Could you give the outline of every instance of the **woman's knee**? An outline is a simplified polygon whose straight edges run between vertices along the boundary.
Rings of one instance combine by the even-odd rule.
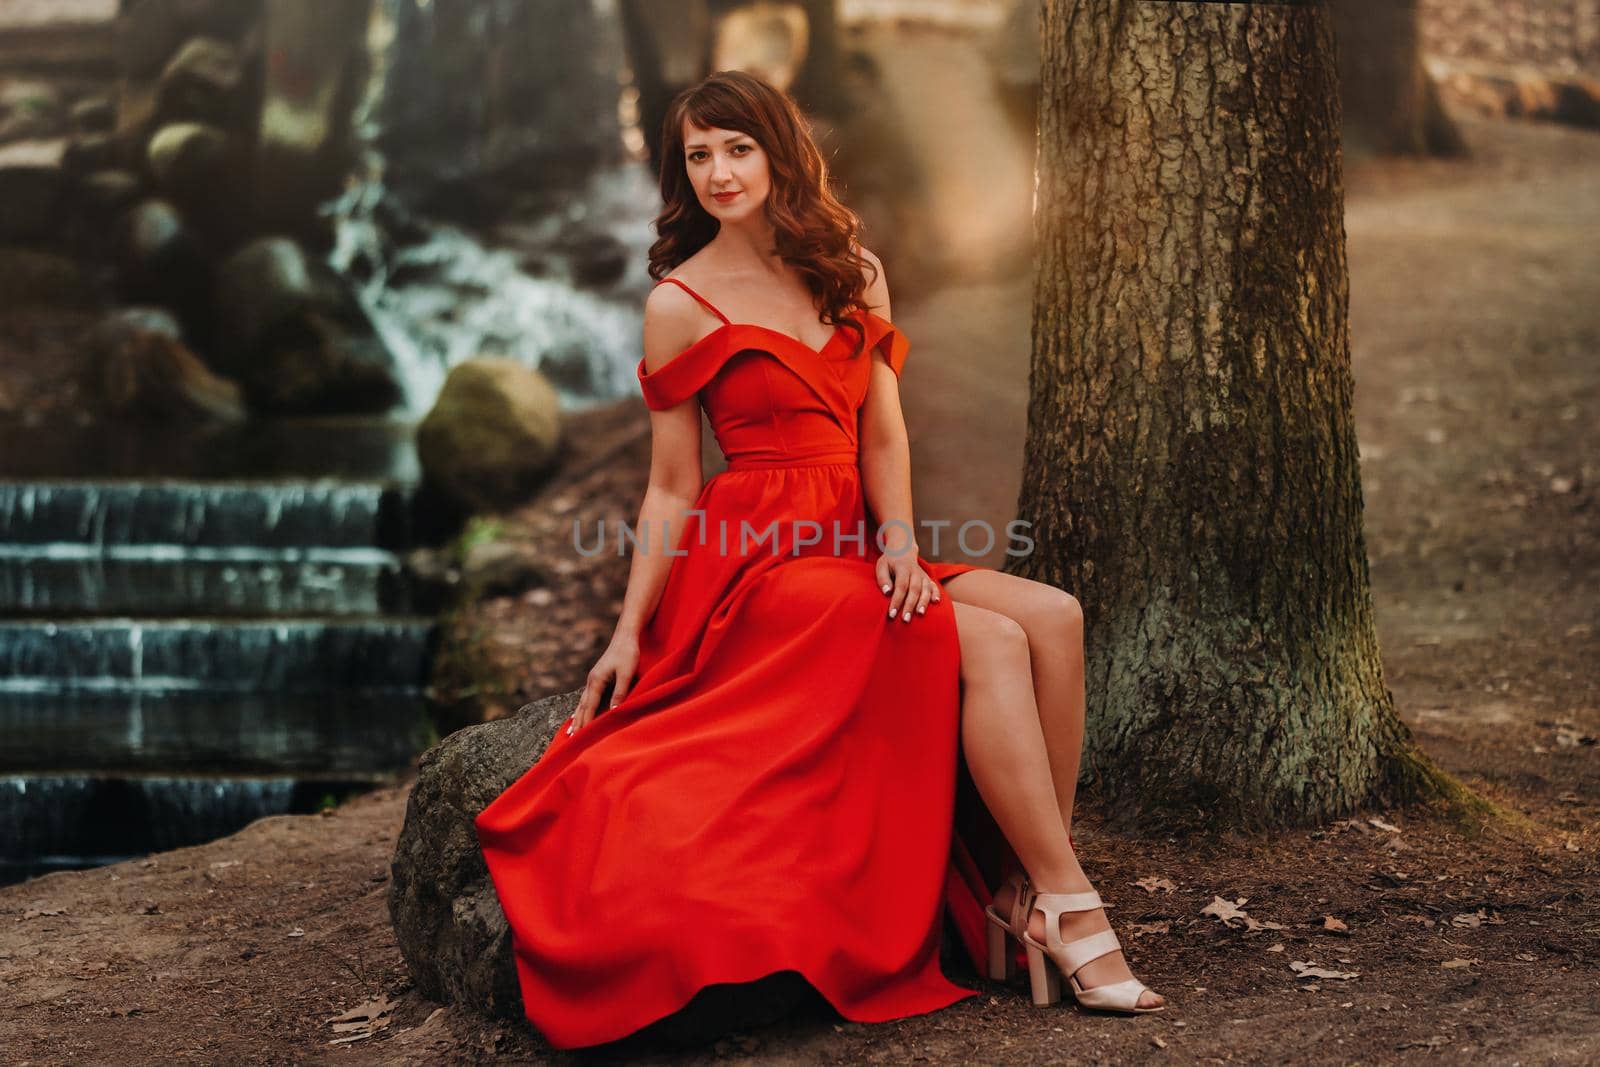
[[[961,654],[961,666],[964,677],[980,677],[989,672],[1007,670],[1020,666],[1026,669],[1029,660],[1028,635],[1022,625],[1014,619],[1001,613],[954,601]]]
[[[1063,590],[1053,588],[1051,594],[1047,598],[1043,611],[1048,624],[1056,633],[1081,634],[1085,622],[1081,604],[1075,596]]]

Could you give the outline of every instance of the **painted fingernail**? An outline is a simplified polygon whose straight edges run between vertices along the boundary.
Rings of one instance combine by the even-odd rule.
[[[891,588],[890,584],[886,583],[882,586],[882,591],[886,594],[889,592]]]
[[[919,615],[925,614],[925,605],[920,605],[917,611]]]
[[[896,614],[896,610],[891,606],[888,612],[888,616],[890,619],[894,618]]]
[[[911,614],[910,609],[906,609],[903,614],[902,621],[909,621]]]

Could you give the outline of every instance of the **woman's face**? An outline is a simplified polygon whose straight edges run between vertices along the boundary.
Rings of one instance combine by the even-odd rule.
[[[760,211],[770,189],[770,174],[767,154],[753,138],[740,131],[695,127],[685,118],[683,139],[687,174],[704,209],[720,221],[738,221]]]

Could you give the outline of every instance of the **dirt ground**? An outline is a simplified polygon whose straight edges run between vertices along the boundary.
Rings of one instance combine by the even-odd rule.
[[[805,1017],[687,1054],[624,1049],[640,1062],[1156,1062],[1187,1063],[1468,1062],[1570,1064],[1600,1062],[1600,617],[1600,440],[1594,431],[1600,399],[1600,243],[1600,137],[1554,126],[1462,119],[1472,161],[1366,164],[1347,173],[1354,362],[1371,568],[1388,685],[1425,749],[1460,779],[1526,818],[1526,823],[1472,837],[1420,812],[1371,811],[1324,829],[1251,838],[1129,838],[1098,826],[1090,797],[1075,827],[1086,869],[1108,901],[1135,972],[1170,1000],[1166,1013],[1135,1019],[1031,1007],[1023,990],[972,979],[986,994],[934,1014],[874,1026]],[[408,795],[405,786],[378,791],[325,815],[267,818],[224,840],[91,871],[59,873],[0,890],[0,1043],[10,1064],[197,1062],[455,1064],[499,1056],[510,1062],[560,1062],[530,1030],[425,1001],[413,991],[387,925],[387,866]],[[1009,518],[1015,495],[1014,453],[1025,396],[1028,279],[962,285],[895,308],[922,370],[906,379],[911,419],[953,413],[955,429],[917,435],[918,511]],[[551,687],[576,685],[609,631],[592,620],[621,594],[621,568],[559,570],[550,589],[487,602],[464,621],[525,685],[504,697],[505,710]],[[587,438],[601,472],[554,489],[518,519],[517,537],[568,537],[571,516],[632,513],[647,451],[612,411]],[[986,353],[984,403],[975,404],[960,337],[986,325],[1017,343]],[[377,1027],[337,1030],[334,1017],[377,999]],[[966,466],[934,466],[957,435],[978,443]]]

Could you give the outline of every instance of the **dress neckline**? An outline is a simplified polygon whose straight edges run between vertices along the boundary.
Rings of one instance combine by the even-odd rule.
[[[842,329],[842,324],[835,326],[833,332],[820,349],[811,346],[795,337],[772,328],[756,324],[746,323],[725,322],[690,344],[673,357],[674,361],[679,356],[709,342],[728,330],[751,330],[788,341],[814,356],[829,362],[828,351],[836,342]]]
[[[730,320],[718,308],[680,279],[671,277],[666,277],[659,280],[656,284],[674,283],[722,320],[722,324],[684,348],[677,355],[690,351],[730,328],[749,329],[781,338],[791,342],[813,355],[825,359],[828,351],[837,340],[843,326],[842,322],[835,325],[833,330],[820,348],[815,348],[799,338],[770,327],[752,323],[737,323]],[[853,311],[845,316],[853,315]]]

